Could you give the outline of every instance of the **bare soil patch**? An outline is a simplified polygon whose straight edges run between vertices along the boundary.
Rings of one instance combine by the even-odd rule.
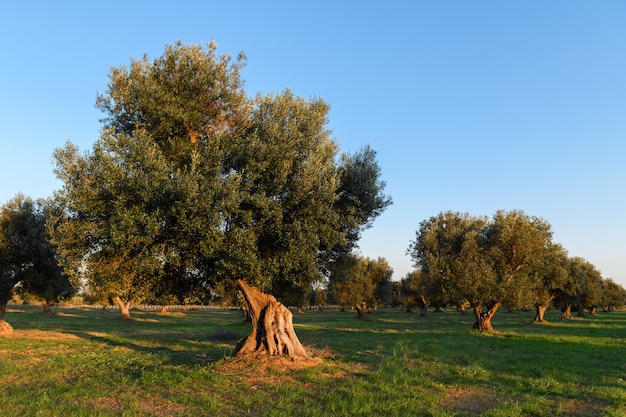
[[[52,331],[48,331],[36,330],[32,330],[15,330],[11,332],[7,333],[0,333],[0,337],[8,338],[23,339],[31,339],[46,340],[77,340],[81,337],[72,334]]]
[[[445,397],[440,404],[442,406],[448,408],[452,408],[458,411],[472,415],[479,415],[499,404],[497,393],[484,388],[469,388],[457,387],[448,390]]]

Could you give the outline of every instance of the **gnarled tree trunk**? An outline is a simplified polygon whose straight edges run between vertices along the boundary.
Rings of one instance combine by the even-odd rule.
[[[563,308],[562,313],[561,319],[573,319],[573,316],[571,312],[571,305],[569,304]]]
[[[537,304],[535,305],[536,309],[536,313],[535,317],[533,321],[535,323],[547,323],[547,322],[544,317],[545,313],[547,309],[547,306]]]
[[[355,305],[355,308],[357,312],[357,317],[356,315],[355,319],[368,321],[370,320],[369,318],[366,314],[367,309],[367,305],[364,301],[361,305]]]
[[[483,308],[481,304],[473,304],[476,321],[474,324],[473,328],[480,331],[492,331],[494,330],[491,324],[491,319],[495,314],[501,303],[497,302],[488,308],[486,312],[483,312]]]
[[[1,302],[0,305],[0,334],[3,333],[7,333],[13,331],[12,327],[9,323],[5,321],[4,317],[5,317],[7,302]]]
[[[114,296],[113,300],[120,308],[120,319],[123,320],[130,320],[131,318],[130,313],[130,309],[132,304],[130,301],[125,303],[125,301],[124,303],[120,297],[121,296]]]
[[[235,282],[241,290],[248,306],[248,312],[252,326],[252,333],[238,344],[235,355],[241,357],[251,355],[265,355],[276,356],[287,355],[293,359],[303,359],[308,357],[295,332],[292,321],[292,314],[287,307],[276,300],[274,296],[265,293],[255,287],[250,286],[246,281],[239,279]]]
[[[420,308],[421,310],[420,316],[422,317],[426,317],[427,316],[428,308],[430,304],[426,299],[423,294],[420,294],[420,298],[421,304]]]

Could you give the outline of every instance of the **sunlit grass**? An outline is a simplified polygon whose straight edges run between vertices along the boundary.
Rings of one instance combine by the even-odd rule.
[[[192,416],[196,415],[315,416],[626,416],[626,311],[561,322],[558,312],[547,312],[548,324],[532,325],[532,312],[501,312],[494,319],[495,334],[479,334],[471,331],[473,317],[452,311],[430,314],[426,319],[391,308],[372,313],[368,322],[354,320],[351,312],[309,310],[294,316],[295,329],[306,347],[325,358],[319,366],[300,368],[254,363],[239,366],[230,358],[237,340],[219,335],[247,336],[249,329],[240,312],[223,310],[167,314],[133,311],[134,321],[119,321],[115,311],[92,309],[63,309],[49,316],[34,310],[7,313],[7,320],[16,328],[11,336],[0,337],[0,407],[3,416]]]

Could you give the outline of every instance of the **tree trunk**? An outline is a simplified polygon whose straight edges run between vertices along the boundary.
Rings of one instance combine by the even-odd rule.
[[[426,317],[427,315],[429,304],[430,304],[426,299],[423,294],[420,294],[421,306],[421,311],[420,316],[422,317]]]
[[[1,303],[0,304],[0,334],[12,332],[13,330],[12,326],[7,322],[6,322],[4,318],[6,312],[7,302],[3,302]]]
[[[161,307],[160,314],[166,314],[167,312],[167,305],[162,305]]]
[[[364,301],[360,306],[356,304],[355,308],[357,312],[357,316],[354,318],[360,320],[370,321],[369,317],[365,314],[367,309],[367,305]]]
[[[441,306],[436,306],[433,312],[436,313],[441,313],[445,312],[444,308]]]
[[[131,305],[132,305],[130,301],[125,303],[123,302],[119,296],[114,296],[116,297],[112,299],[120,308],[120,314],[121,312],[120,319],[123,320],[129,320],[131,319],[130,312]]]
[[[563,308],[562,313],[561,319],[573,319],[573,317],[571,313],[571,305],[569,304]]]
[[[577,316],[583,318],[584,318],[584,309],[582,305],[579,305],[577,309]]]
[[[594,306],[590,308],[590,315],[595,316],[599,315],[597,313],[597,307]]]
[[[535,323],[547,323],[547,322],[544,318],[545,313],[547,309],[547,306],[536,304],[536,313],[535,317],[533,321]]]
[[[297,336],[293,327],[291,311],[272,296],[263,292],[257,288],[251,286],[242,279],[237,279],[236,283],[243,293],[248,309],[248,313],[251,319],[252,333],[246,338],[241,340],[236,349],[235,355],[241,357],[252,355],[263,355],[278,356],[287,355],[293,359],[305,359],[307,355]]]
[[[491,319],[495,314],[500,304],[501,303],[497,302],[489,308],[488,308],[487,312],[483,312],[482,305],[478,304],[473,305],[476,321],[473,326],[474,329],[481,331],[492,331],[494,330],[491,324]]]
[[[48,314],[51,313],[51,306],[48,300],[43,300],[42,303],[43,308],[43,312],[44,314]]]

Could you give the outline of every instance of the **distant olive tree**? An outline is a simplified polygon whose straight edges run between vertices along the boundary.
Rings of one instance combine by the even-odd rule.
[[[367,311],[391,301],[391,278],[394,272],[385,258],[374,260],[353,255],[348,258],[350,262],[341,266],[341,270],[335,271],[330,282],[332,293],[338,303],[344,307],[353,307],[357,312],[356,319],[367,320]]]
[[[478,331],[492,331],[491,319],[502,305],[517,306],[531,292],[535,271],[551,243],[552,236],[549,224],[540,218],[528,216],[520,211],[499,211],[490,219],[454,212],[444,212],[421,223],[415,239],[409,247],[409,253],[412,257],[416,267],[443,282],[455,297],[467,300],[474,311],[476,320],[474,326]]]
[[[74,289],[58,264],[56,247],[51,243],[48,225],[50,206],[45,200],[34,201],[29,197],[19,194],[0,208],[0,330],[11,330],[11,326],[4,320],[7,303],[12,298],[15,288],[19,286],[20,292],[41,300],[44,306],[44,311],[49,312],[50,305],[62,298],[68,298],[74,293]]]

